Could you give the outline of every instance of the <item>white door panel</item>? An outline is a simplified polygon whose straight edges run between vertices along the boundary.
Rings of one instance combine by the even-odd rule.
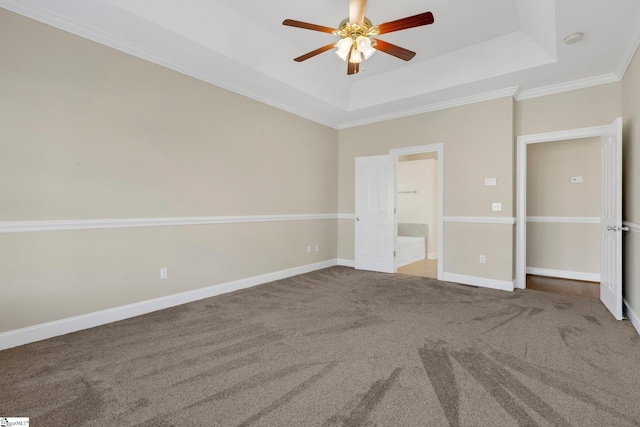
[[[356,184],[355,182],[356,198],[355,212],[356,216],[355,233],[355,268],[358,269],[394,273],[394,258],[393,254],[394,240],[394,219],[393,204],[394,178],[393,161],[390,155],[379,156],[360,157],[355,159]]]
[[[601,238],[602,252],[600,298],[603,303],[618,320],[622,319],[622,174],[622,119],[618,118],[611,126],[609,130],[601,136],[602,181],[601,224]]]

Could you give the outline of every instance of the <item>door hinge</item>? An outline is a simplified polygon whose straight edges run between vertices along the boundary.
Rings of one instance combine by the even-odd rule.
[[[396,257],[396,251],[394,251],[393,254],[394,257]]]
[[[394,215],[396,212],[396,208],[394,208]]]

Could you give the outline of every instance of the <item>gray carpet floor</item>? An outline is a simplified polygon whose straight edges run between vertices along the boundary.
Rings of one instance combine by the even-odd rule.
[[[0,416],[29,416],[33,426],[128,425],[153,426],[530,426],[640,426],[640,337],[628,321],[616,322],[598,300],[526,290],[507,292],[469,287],[425,278],[357,271],[346,267],[334,267],[0,352]]]

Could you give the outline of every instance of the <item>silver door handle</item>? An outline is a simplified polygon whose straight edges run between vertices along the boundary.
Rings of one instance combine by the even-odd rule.
[[[629,231],[629,227],[623,226],[625,227],[613,226],[607,226],[607,231]]]
[[[356,217],[355,219],[356,221],[360,221],[360,217]]]

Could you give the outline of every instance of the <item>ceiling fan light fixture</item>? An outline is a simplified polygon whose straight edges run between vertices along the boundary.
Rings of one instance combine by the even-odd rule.
[[[346,62],[353,45],[353,41],[350,37],[346,37],[339,40],[336,44],[336,49],[337,47],[336,54],[343,60]]]
[[[356,46],[358,51],[361,52],[365,60],[369,59],[375,52],[375,50],[372,46],[372,42],[369,37],[361,36],[356,37]]]
[[[361,63],[363,59],[362,60],[362,55],[360,51],[357,49],[352,49],[351,52],[349,59],[349,62],[352,63]]]
[[[297,62],[301,62],[336,47],[335,53],[343,60],[348,62],[347,75],[357,74],[360,69],[359,64],[368,59],[378,50],[405,61],[411,60],[417,53],[373,37],[383,34],[433,24],[434,20],[432,12],[427,12],[373,26],[370,20],[364,15],[367,0],[348,0],[350,8],[348,17],[341,22],[337,29],[333,28],[285,18],[283,25],[311,30],[331,34],[340,38],[337,42],[328,44],[298,57],[293,60]]]

